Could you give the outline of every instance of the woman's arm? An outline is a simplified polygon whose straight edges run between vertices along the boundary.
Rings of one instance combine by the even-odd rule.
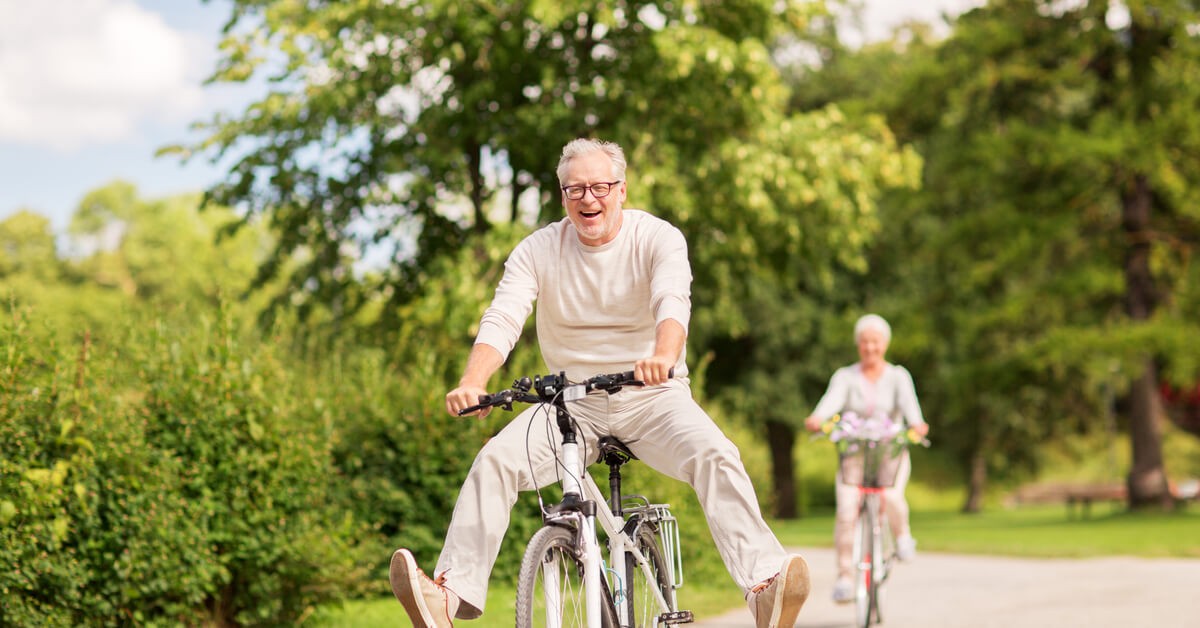
[[[825,420],[841,411],[847,405],[850,381],[845,375],[845,369],[840,369],[832,376],[826,391],[811,414],[805,419],[805,427],[811,431],[818,431]]]

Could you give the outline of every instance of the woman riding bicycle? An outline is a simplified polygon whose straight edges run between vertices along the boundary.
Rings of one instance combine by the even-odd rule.
[[[859,357],[857,363],[838,369],[831,378],[828,388],[811,415],[805,421],[806,428],[814,432],[820,431],[823,423],[836,414],[851,412],[863,417],[885,415],[893,421],[903,420],[916,434],[924,437],[929,430],[922,414],[911,375],[904,367],[888,363],[884,357],[891,338],[891,327],[882,317],[869,313],[858,320],[853,331]],[[834,602],[847,603],[854,600],[853,533],[859,505],[858,486],[844,483],[840,471],[836,477],[836,514],[834,536],[838,575],[833,592]],[[890,526],[897,534],[896,545],[899,560],[910,560],[915,557],[916,545],[909,528],[909,509],[903,493],[911,471],[910,455],[904,450],[893,488],[885,492],[885,502]]]

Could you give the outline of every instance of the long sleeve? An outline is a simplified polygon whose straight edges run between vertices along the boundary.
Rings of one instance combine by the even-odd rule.
[[[811,414],[823,420],[843,411],[848,406],[851,382],[853,374],[845,368],[837,369],[831,378],[826,391]]]
[[[907,424],[912,425],[923,424],[925,421],[916,395],[915,386],[911,374],[903,367],[897,365],[893,367],[896,373],[896,403]]]
[[[520,336],[524,324],[532,310],[534,301],[539,293],[535,269],[535,257],[531,238],[526,238],[513,250],[505,264],[505,270],[496,290],[492,303],[482,316],[475,344],[487,344],[497,350],[505,361]]]
[[[651,307],[654,313],[656,325],[667,319],[677,320],[686,332],[690,323],[691,305],[690,297],[691,271],[687,255],[687,243],[680,231],[663,223],[658,231],[662,234],[656,238],[657,245],[653,251],[651,290]]]

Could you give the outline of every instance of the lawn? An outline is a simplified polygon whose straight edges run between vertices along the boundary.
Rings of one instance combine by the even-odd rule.
[[[314,617],[314,625],[344,628],[391,628],[410,625],[402,607],[392,596],[384,598],[348,602],[341,608],[325,608]],[[697,617],[711,617],[719,614],[742,603],[740,594],[727,577],[723,581],[714,583],[688,582],[680,592],[680,607],[693,611]],[[514,625],[515,607],[515,588],[511,586],[492,586],[489,591],[486,614],[478,620],[456,624],[471,628],[510,628]]]
[[[1090,517],[1070,516],[1064,505],[1014,509],[995,509],[972,515],[951,511],[914,511],[911,515],[913,530],[922,551],[1037,557],[1080,557],[1121,555],[1151,557],[1200,557],[1200,507],[1173,513],[1129,513],[1114,507],[1101,506],[1094,508]],[[832,513],[792,521],[771,523],[784,545],[799,547],[831,546]]]

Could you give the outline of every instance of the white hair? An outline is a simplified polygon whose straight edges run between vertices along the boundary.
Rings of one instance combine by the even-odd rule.
[[[613,142],[584,138],[577,138],[564,146],[556,171],[557,176],[561,185],[563,184],[570,162],[577,157],[596,152],[603,152],[609,157],[612,163],[612,175],[614,180],[623,181],[625,177],[625,172],[627,163],[622,149],[619,145]]]
[[[878,330],[883,336],[885,342],[890,342],[891,336],[891,330],[890,326],[886,320],[880,316],[875,314],[868,314],[859,318],[854,327],[854,339],[857,344],[863,332],[870,330]]]

